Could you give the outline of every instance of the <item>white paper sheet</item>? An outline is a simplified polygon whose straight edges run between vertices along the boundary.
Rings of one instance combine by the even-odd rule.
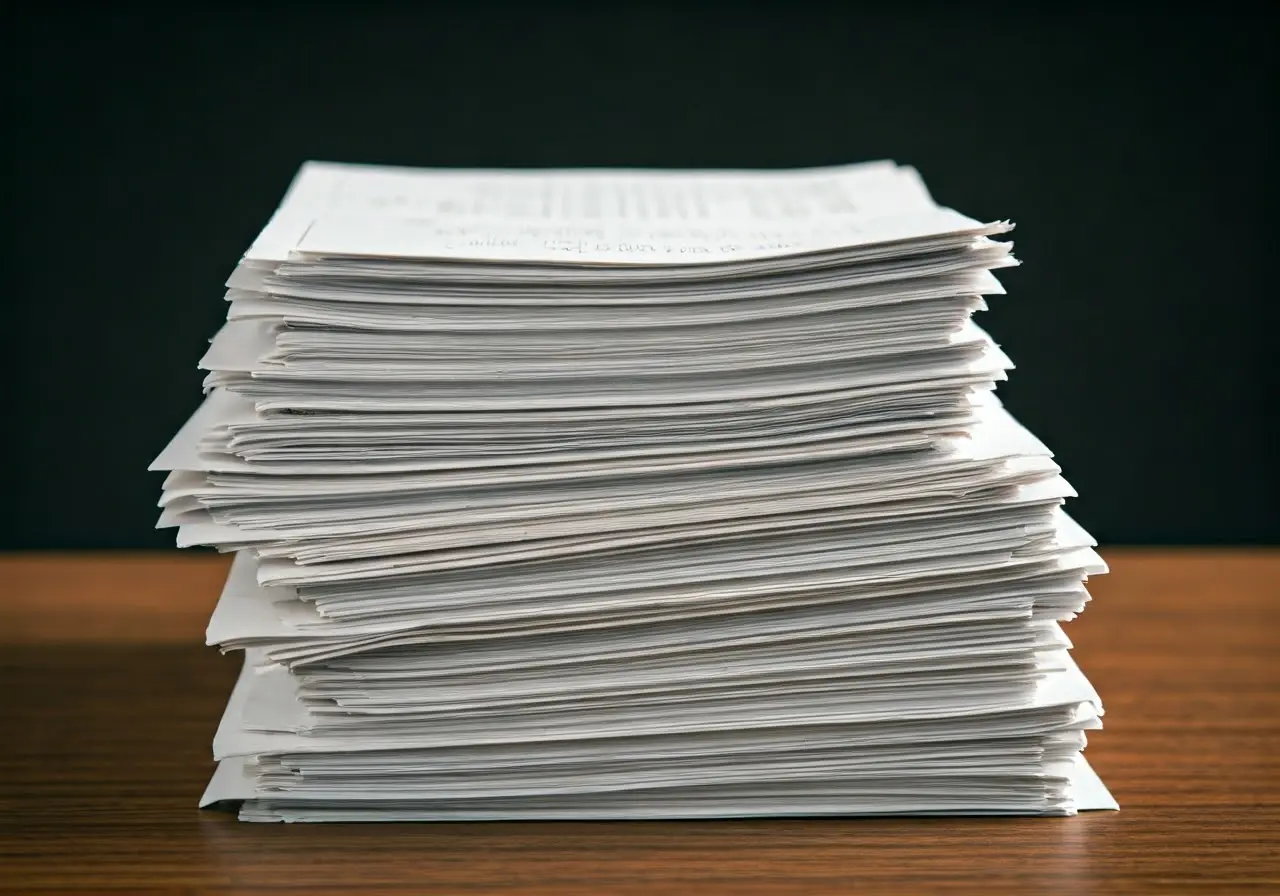
[[[290,821],[1014,814],[1059,815],[1117,806],[1081,754],[1086,732],[1101,728],[1102,701],[1071,658],[1062,627],[1088,605],[1087,578],[1107,572],[1093,539],[1060,505],[1075,494],[1049,449],[1005,411],[993,391],[1014,363],[973,318],[1004,290],[992,272],[1015,264],[1007,221],[982,222],[936,204],[915,169],[877,162],[793,171],[446,171],[309,162],[226,283],[227,320],[200,361],[208,396],[151,466],[166,473],[158,525],[175,528],[179,545],[211,545],[237,554],[206,634],[209,645],[244,651],[244,666],[213,741],[219,765],[201,805],[238,803],[245,821]]]

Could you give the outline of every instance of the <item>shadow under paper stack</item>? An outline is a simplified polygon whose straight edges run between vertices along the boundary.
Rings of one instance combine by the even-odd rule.
[[[228,283],[228,319],[200,365],[209,372],[205,402],[152,466],[167,471],[161,525],[178,526],[178,543],[238,552],[208,632],[209,643],[244,651],[245,665],[213,744],[219,765],[203,803],[240,803],[240,818],[258,821],[612,818],[883,814],[1066,814],[1116,805],[1081,755],[1086,730],[1100,727],[1101,702],[1072,660],[1062,628],[1086,603],[1085,577],[1106,571],[1088,535],[1061,510],[1071,491],[1047,449],[1002,408],[992,389],[1012,363],[970,318],[1000,286],[990,271],[1013,264],[1005,223],[984,224],[935,205],[915,171],[886,163],[771,172],[436,171],[309,163]]]

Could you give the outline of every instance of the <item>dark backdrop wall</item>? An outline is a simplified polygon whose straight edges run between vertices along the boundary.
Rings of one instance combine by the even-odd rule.
[[[6,6],[4,33],[9,115],[5,315],[4,548],[165,547],[171,534],[152,530],[160,478],[144,468],[200,399],[196,360],[225,312],[220,285],[305,158],[434,166],[809,166],[888,157],[920,167],[937,199],[979,218],[1012,217],[1023,267],[1004,276],[1010,291],[982,321],[1020,365],[1002,392],[1009,407],[1052,447],[1082,496],[1071,509],[1105,543],[1278,542],[1277,299],[1263,284],[1277,213],[1277,59],[1272,18],[1198,4],[1196,15],[1074,4],[1070,13],[1005,4],[592,5],[358,4],[120,6]]]

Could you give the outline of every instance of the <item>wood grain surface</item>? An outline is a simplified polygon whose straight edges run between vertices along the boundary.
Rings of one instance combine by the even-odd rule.
[[[1019,893],[1280,892],[1280,552],[1104,550],[1114,572],[1094,582],[1095,603],[1069,629],[1079,661],[1107,703],[1106,729],[1092,736],[1088,754],[1121,803],[1122,811],[1059,819],[999,819],[361,825],[250,825],[194,806],[212,768],[208,746],[239,663],[202,645],[202,631],[225,572],[225,558],[203,555],[0,555],[0,688],[6,700],[0,728],[0,891],[32,893],[324,893],[726,894],[974,891]]]

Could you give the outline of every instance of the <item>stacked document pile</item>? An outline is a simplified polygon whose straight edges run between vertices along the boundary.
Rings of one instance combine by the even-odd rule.
[[[1106,571],[1089,537],[1060,507],[1072,493],[1046,447],[1004,411],[993,390],[1013,364],[971,317],[1000,286],[991,271],[1013,264],[1005,222],[982,223],[935,204],[915,171],[888,163],[780,172],[432,171],[308,163],[227,284],[228,316],[205,356],[206,400],[153,465],[166,472],[161,525],[178,527],[178,542],[236,552],[207,640],[246,659],[213,745],[219,764],[204,803],[239,803],[242,819],[260,821],[615,818],[883,814],[1064,814],[1116,805],[1080,753],[1102,710],[1059,625],[1084,608],[1086,577]]]

